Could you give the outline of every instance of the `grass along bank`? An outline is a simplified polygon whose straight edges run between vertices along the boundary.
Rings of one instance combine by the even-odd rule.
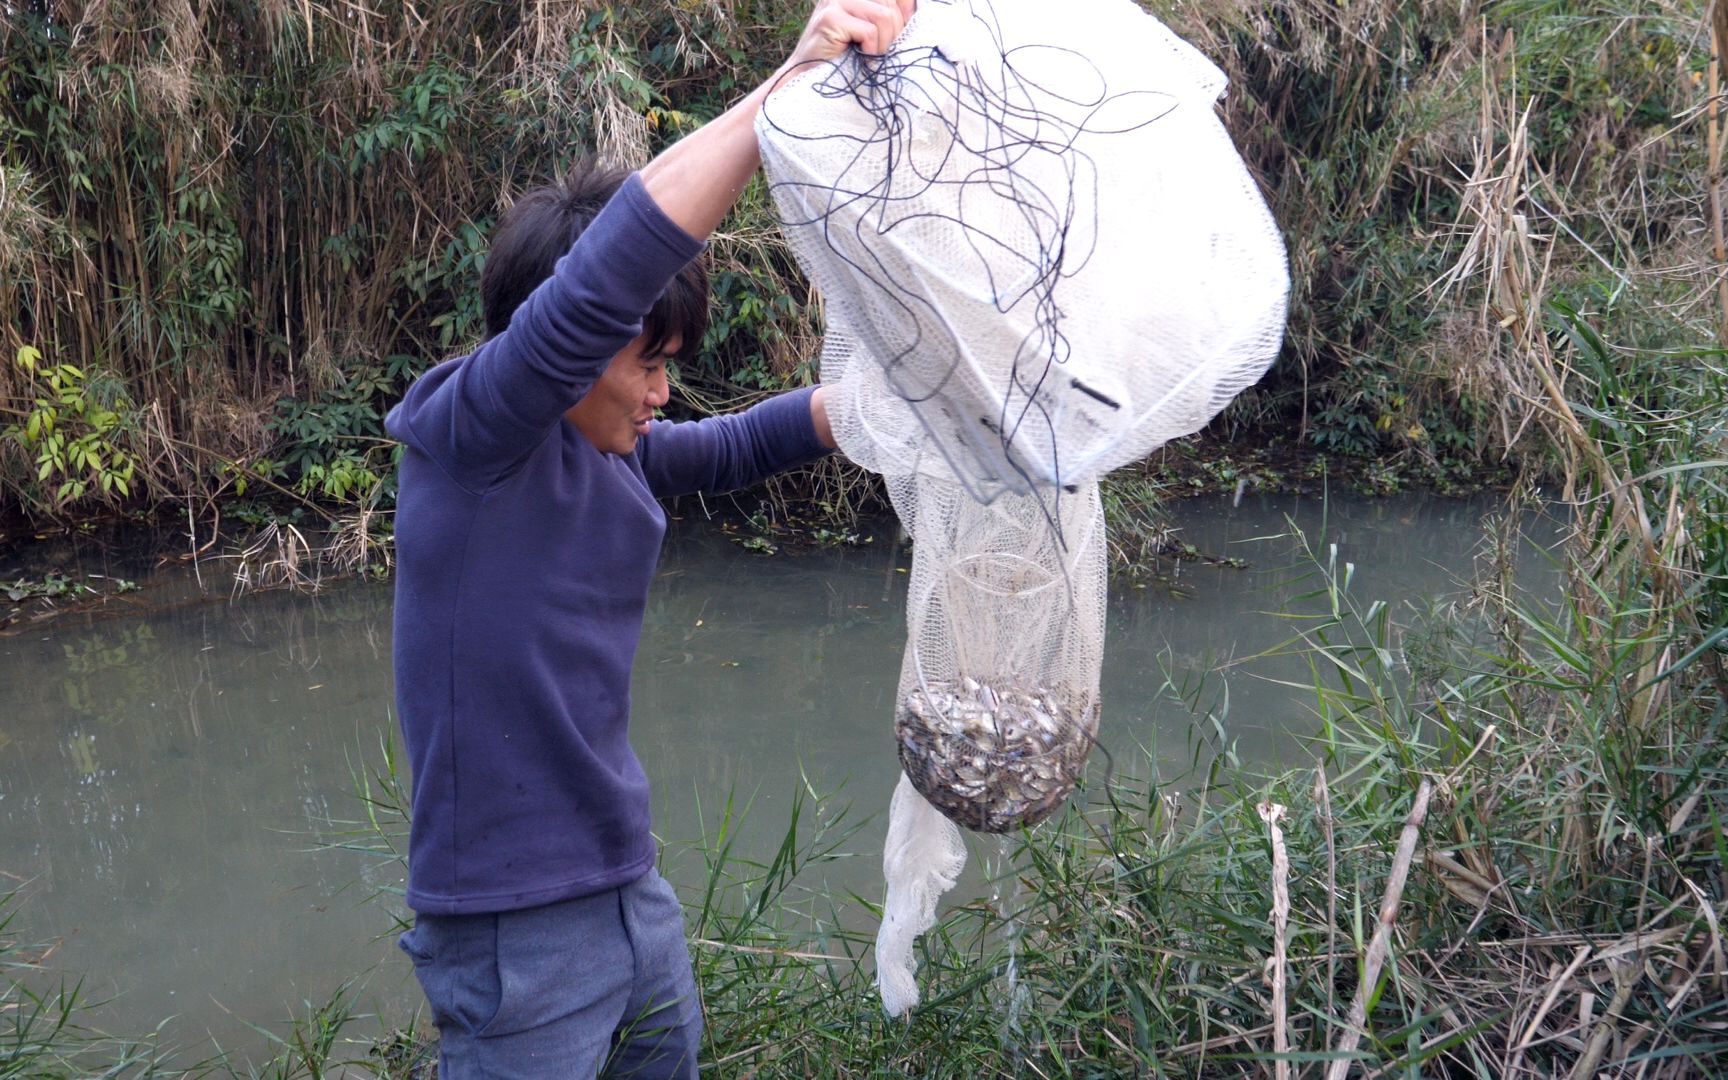
[[[955,909],[925,943],[925,1002],[906,1025],[883,1020],[860,972],[864,943],[785,917],[801,908],[784,862],[744,872],[699,919],[713,943],[699,950],[715,1060],[764,1075],[1238,1075],[1701,1076],[1728,1069],[1728,974],[1720,932],[1728,890],[1722,824],[1728,805],[1721,689],[1679,649],[1652,636],[1642,596],[1597,588],[1594,579],[1557,608],[1524,600],[1492,572],[1472,593],[1405,619],[1400,608],[1350,594],[1349,571],[1317,550],[1313,583],[1321,614],[1292,618],[1288,649],[1307,658],[1316,728],[1314,768],[1265,778],[1222,767],[1156,787],[1117,787],[1107,805],[1021,837],[994,901]],[[819,859],[832,826],[820,825],[784,850]],[[1653,670],[1638,661],[1652,650],[1668,659]]]
[[[1727,711],[1713,662],[1682,608],[1654,601],[1645,567],[1622,555],[1605,574],[1589,517],[1566,552],[1564,596],[1524,597],[1509,578],[1518,533],[1515,509],[1489,531],[1478,579],[1456,596],[1418,606],[1357,594],[1323,536],[1303,541],[1311,586],[1290,615],[1281,652],[1301,657],[1309,674],[1294,690],[1311,711],[1313,765],[1267,777],[1208,754],[1197,772],[1110,783],[1095,756],[1090,803],[990,851],[994,880],[971,900],[959,895],[920,950],[924,1003],[904,1022],[883,1018],[871,984],[870,927],[858,927],[858,901],[822,891],[823,868],[841,859],[879,858],[880,824],[808,790],[772,822],[720,807],[701,845],[668,856],[703,860],[707,884],[684,897],[708,1028],[705,1058],[711,1076],[811,1076],[1702,1076],[1728,1069],[1728,966],[1720,933],[1728,887],[1723,821],[1728,815]],[[206,1075],[426,1075],[426,1028],[376,1042],[356,1036],[351,1004],[340,994],[281,1036],[272,1063],[200,1066]],[[95,1075],[140,1049],[107,1042],[87,1046],[49,1010],[28,1039],[4,1036],[26,1011],[15,984],[0,1014],[0,1075]],[[399,859],[403,795],[389,758],[359,786],[361,816],[332,830],[329,843]],[[1230,716],[1206,713],[1218,696],[1196,687],[1184,697],[1199,730],[1230,729]],[[1644,483],[1672,482],[1696,473],[1676,471]],[[144,1059],[113,1074],[146,1075]]]

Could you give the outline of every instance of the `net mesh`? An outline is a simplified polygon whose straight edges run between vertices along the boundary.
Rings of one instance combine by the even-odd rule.
[[[1097,737],[1106,591],[1104,526],[1097,477],[1201,426],[1265,371],[1281,341],[1288,281],[1280,236],[1256,188],[1212,110],[1225,79],[1202,55],[1126,0],[925,0],[887,56],[815,66],[775,89],[756,122],[772,194],[793,250],[826,301],[827,329],[821,365],[837,442],[854,461],[882,474],[913,545],[907,636],[893,726],[904,776],[893,798],[884,864],[889,888],[876,957],[884,1006],[895,1015],[917,1002],[912,946],[965,864],[959,826],[994,833],[1037,823],[1062,804]]]

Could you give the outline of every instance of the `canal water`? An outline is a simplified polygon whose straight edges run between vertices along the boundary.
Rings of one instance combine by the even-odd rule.
[[[155,566],[112,554],[84,553],[80,571],[126,577],[144,586],[97,612],[11,626],[0,641],[0,892],[14,891],[12,937],[54,946],[45,963],[102,1003],[88,1020],[117,1035],[162,1028],[166,1042],[197,1052],[210,1046],[263,1049],[253,1023],[275,1031],[358,976],[357,1006],[400,1025],[419,1003],[407,965],[390,943],[400,865],[342,848],[341,823],[362,816],[355,780],[380,768],[391,737],[391,584],[349,580],[312,595],[273,592],[229,598],[215,564]],[[635,673],[634,743],[655,786],[655,830],[667,847],[668,876],[689,888],[702,870],[694,847],[728,800],[748,809],[738,833],[743,852],[772,850],[804,786],[873,819],[854,838],[855,858],[827,864],[814,888],[879,896],[879,839],[897,769],[890,725],[903,637],[907,554],[887,535],[870,544],[765,559],[701,521],[683,521],[668,539]],[[1103,685],[1103,742],[1118,770],[1171,781],[1226,747],[1259,765],[1310,763],[1303,741],[1316,727],[1305,698],[1278,680],[1303,677],[1299,659],[1258,657],[1293,633],[1277,612],[1312,608],[1313,568],[1287,533],[1292,519],[1316,549],[1354,565],[1353,595],[1390,602],[1401,618],[1465,585],[1482,554],[1482,516],[1500,511],[1496,501],[1248,499],[1181,502],[1172,511],[1182,541],[1245,566],[1193,561],[1167,568],[1177,586],[1113,587]],[[44,572],[40,552],[0,567],[0,582]]]

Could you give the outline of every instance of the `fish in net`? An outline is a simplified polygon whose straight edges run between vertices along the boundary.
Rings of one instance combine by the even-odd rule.
[[[791,247],[825,301],[826,331],[820,369],[837,442],[852,460],[881,474],[913,545],[908,632],[893,725],[903,777],[892,799],[884,862],[888,891],[876,957],[884,1007],[895,1016],[917,1002],[911,941],[934,923],[936,903],[965,865],[959,828],[996,833],[1034,825],[1056,811],[1075,787],[1098,736],[1106,587],[1104,523],[1098,477],[1198,428],[1265,372],[1281,342],[1289,284],[1281,236],[1213,108],[1225,79],[1202,55],[1128,0],[924,0],[900,37],[883,57],[850,56],[792,74],[769,98],[755,121],[771,192]]]

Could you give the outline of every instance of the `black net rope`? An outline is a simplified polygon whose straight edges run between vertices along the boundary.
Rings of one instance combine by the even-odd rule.
[[[964,333],[930,297],[896,275],[879,253],[902,232],[935,225],[972,255],[942,270],[979,281],[996,312],[1030,311],[1030,327],[1012,355],[1007,388],[995,416],[977,418],[1007,452],[1018,438],[1039,437],[1049,461],[1061,460],[1046,388],[1072,354],[1064,323],[1075,315],[1058,298],[1059,284],[1086,268],[1098,241],[1096,162],[1078,146],[1082,136],[1127,133],[1153,123],[1176,104],[1169,95],[1152,89],[1111,93],[1104,73],[1076,50],[1042,45],[1006,46],[991,8],[974,8],[991,32],[990,45],[1002,59],[988,71],[935,45],[892,50],[884,55],[851,54],[825,64],[813,84],[825,99],[846,99],[874,124],[865,132],[803,132],[781,121],[770,97],[761,122],[783,140],[845,143],[850,157],[825,183],[793,178],[772,181],[787,204],[811,207],[810,215],[783,217],[785,227],[817,226],[834,257],[901,316],[900,326],[875,330],[895,346],[877,359],[894,394],[915,405],[940,396],[961,362],[954,349]],[[1072,376],[1067,387],[1114,409],[1121,406],[1107,394]],[[1005,234],[983,229],[977,222],[1007,219],[1019,227]],[[1027,489],[1041,481],[1017,466],[1018,455],[1003,453]],[[1084,112],[1075,120],[1048,108],[1056,102]],[[946,175],[956,154],[968,159],[959,175]],[[967,202],[989,204],[988,213],[967,214]]]

